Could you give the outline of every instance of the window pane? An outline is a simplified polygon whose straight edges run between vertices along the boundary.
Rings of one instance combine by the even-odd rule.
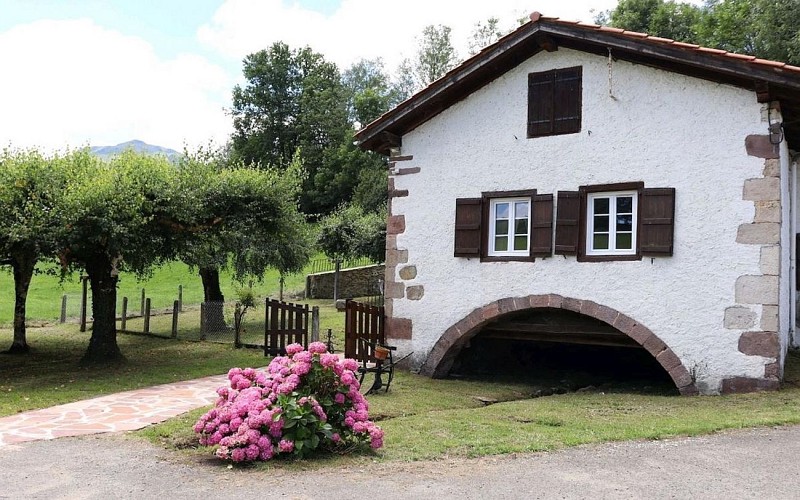
[[[632,231],[632,215],[617,215],[617,231]]]
[[[509,203],[498,203],[495,205],[496,209],[496,214],[495,219],[509,219]]]
[[[498,235],[507,235],[508,233],[509,225],[509,221],[507,220],[497,220],[496,223],[495,230],[495,234]]]
[[[616,248],[619,250],[627,250],[632,249],[632,233],[618,233],[616,236]]]
[[[632,213],[632,197],[628,196],[622,197],[616,197],[616,203],[617,213],[624,213],[628,214]]]
[[[516,219],[515,224],[515,235],[527,235],[528,231],[528,218],[522,219]]]
[[[609,242],[609,234],[595,234],[593,238],[593,249],[598,250],[607,250]]]
[[[508,238],[504,236],[499,236],[495,238],[495,251],[507,251],[508,249]]]
[[[514,239],[514,250],[527,250],[528,248],[528,241],[527,236],[516,236]]]
[[[529,202],[515,202],[515,218],[528,218],[529,212]]]
[[[609,232],[609,218],[606,214],[606,216],[594,216],[594,232]]]
[[[594,206],[594,214],[609,214],[609,198],[595,198],[593,206]]]

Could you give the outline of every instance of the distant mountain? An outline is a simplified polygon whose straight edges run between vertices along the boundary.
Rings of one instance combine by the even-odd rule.
[[[177,160],[182,154],[172,149],[154,145],[151,145],[139,140],[133,140],[125,142],[112,146],[95,146],[90,148],[91,152],[102,159],[106,159],[119,154],[128,149],[131,149],[137,152],[155,155],[163,155],[173,161]]]

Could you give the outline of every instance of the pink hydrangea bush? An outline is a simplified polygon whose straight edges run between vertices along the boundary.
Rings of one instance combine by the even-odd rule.
[[[383,430],[368,419],[368,402],[359,391],[359,384],[355,374],[357,363],[351,359],[340,360],[335,354],[328,353],[324,343],[314,342],[306,352],[300,344],[287,345],[287,355],[274,358],[264,372],[249,368],[233,368],[228,372],[229,386],[217,389],[219,397],[214,407],[199,419],[193,430],[200,435],[200,444],[218,447],[215,453],[218,457],[238,462],[270,459],[280,454],[303,457],[317,449],[346,450],[367,442],[375,449],[383,445]]]

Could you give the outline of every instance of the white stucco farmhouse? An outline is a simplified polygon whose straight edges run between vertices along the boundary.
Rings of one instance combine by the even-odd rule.
[[[445,376],[462,347],[486,328],[533,339],[547,338],[644,348],[660,363],[682,394],[742,392],[778,388],[788,347],[800,341],[795,338],[797,198],[797,158],[791,147],[800,149],[800,67],[590,24],[568,22],[534,13],[531,20],[361,130],[356,137],[362,147],[390,155],[390,206],[387,241],[386,282],[387,338],[403,352],[413,352],[412,365],[430,376]],[[522,312],[562,314],[565,326],[531,320],[510,322]]]

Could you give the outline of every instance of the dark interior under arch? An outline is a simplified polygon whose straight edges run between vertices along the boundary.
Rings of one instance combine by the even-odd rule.
[[[466,343],[457,356],[450,371],[450,376],[487,380],[524,382],[548,392],[566,392],[580,390],[604,392],[626,392],[668,394],[678,394],[676,387],[667,373],[651,354],[626,335],[603,322],[571,311],[554,309],[534,309],[507,314],[486,325]]]

